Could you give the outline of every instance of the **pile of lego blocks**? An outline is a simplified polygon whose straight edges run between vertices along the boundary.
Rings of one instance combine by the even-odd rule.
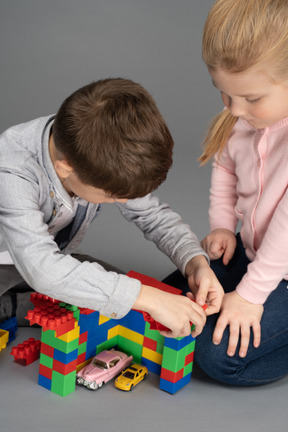
[[[158,330],[163,328],[146,314],[132,309],[124,318],[119,320],[111,319],[100,315],[95,311],[79,308],[61,303],[41,294],[33,293],[30,299],[36,308],[28,313],[27,317],[31,325],[37,323],[42,327],[39,379],[38,383],[42,386],[61,396],[65,396],[75,391],[76,372],[87,364],[93,356],[106,349],[116,347],[127,354],[132,355],[135,363],[140,363],[146,366],[150,372],[160,375],[160,388],[172,394],[176,392],[190,381],[192,371],[195,342],[191,335],[186,337],[173,339],[162,336]],[[128,272],[129,276],[139,280],[145,284],[177,294],[181,294],[181,291],[172,288],[154,279],[135,272]]]

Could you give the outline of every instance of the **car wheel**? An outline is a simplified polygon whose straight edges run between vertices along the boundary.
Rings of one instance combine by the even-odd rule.
[[[99,382],[98,388],[102,387],[104,383],[105,382],[101,382],[100,384]]]
[[[131,384],[130,390],[131,392],[134,386],[132,385],[134,384]]]

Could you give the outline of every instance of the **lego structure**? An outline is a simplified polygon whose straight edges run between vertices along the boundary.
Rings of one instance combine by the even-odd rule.
[[[75,391],[76,379],[76,371],[85,366],[95,355],[104,350],[116,347],[121,351],[133,356],[134,362],[146,366],[148,370],[160,376],[160,389],[173,394],[187,384],[191,380],[195,342],[191,335],[181,338],[166,338],[157,331],[164,328],[153,320],[149,315],[140,311],[132,310],[120,320],[112,319],[102,316],[96,311],[71,306],[37,293],[31,294],[31,300],[35,307],[34,310],[30,310],[27,315],[30,325],[37,323],[42,327],[39,374],[38,384],[63,397]],[[154,279],[135,272],[129,272],[128,276],[138,279],[145,284],[180,295],[181,291],[166,285]]]

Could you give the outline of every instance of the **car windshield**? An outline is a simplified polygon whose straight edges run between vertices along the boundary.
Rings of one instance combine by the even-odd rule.
[[[132,372],[128,370],[129,371],[125,371],[123,374],[124,377],[131,379],[133,379],[135,375],[136,374]]]
[[[108,369],[108,367],[107,363],[96,358],[95,358],[92,363],[92,365],[101,369]]]

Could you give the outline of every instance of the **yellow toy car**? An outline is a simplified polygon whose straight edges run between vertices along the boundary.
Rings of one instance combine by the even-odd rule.
[[[128,391],[132,390],[134,386],[144,379],[145,379],[148,373],[148,369],[146,367],[139,364],[133,364],[124,370],[121,374],[115,381],[115,385],[118,389],[126,391]]]

